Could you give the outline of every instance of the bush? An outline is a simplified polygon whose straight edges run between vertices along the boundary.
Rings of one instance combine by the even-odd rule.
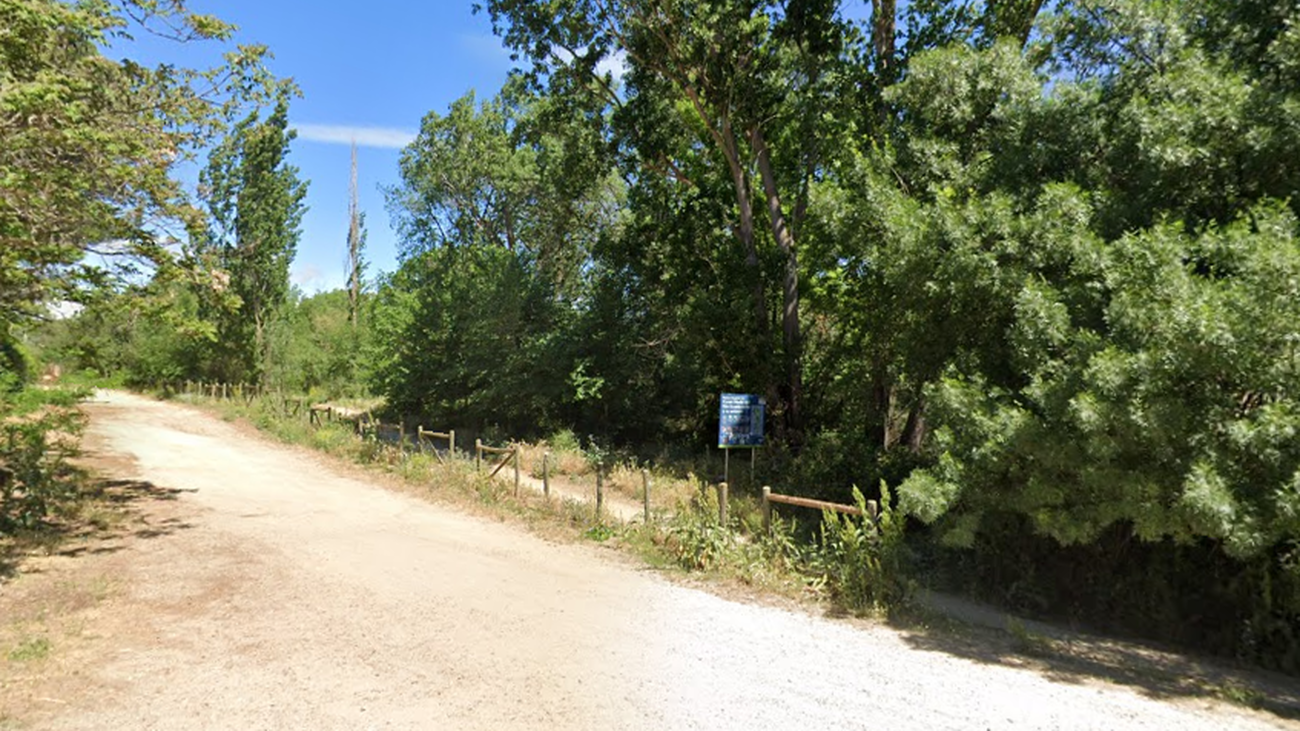
[[[75,471],[67,459],[76,453],[85,418],[73,407],[81,394],[73,391],[7,391],[0,390],[0,484],[0,533],[9,533],[17,529],[33,528],[79,494],[79,485],[75,478]]]

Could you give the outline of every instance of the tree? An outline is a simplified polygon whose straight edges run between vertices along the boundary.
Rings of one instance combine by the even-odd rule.
[[[770,326],[769,279],[755,226],[766,221],[779,256],[782,378],[764,377],[765,387],[778,397],[786,437],[797,447],[802,434],[803,352],[797,236],[808,182],[821,171],[824,133],[808,124],[832,118],[826,112],[836,107],[846,75],[835,74],[850,36],[850,26],[838,19],[836,2],[697,2],[587,1],[560,5],[519,0],[492,0],[484,4],[508,47],[532,61],[534,79],[547,79],[553,94],[595,91],[621,110],[613,115],[617,129],[630,148],[638,175],[648,171],[712,192],[700,175],[716,175],[709,166],[720,160],[734,206],[732,228],[744,251],[755,336],[763,339]],[[615,90],[609,75],[600,71],[602,60],[623,55],[629,64],[625,89]]]
[[[271,81],[260,64],[265,48],[241,47],[220,67],[201,72],[165,64],[153,69],[129,60],[111,61],[101,49],[130,38],[129,32],[151,32],[181,41],[228,40],[232,28],[213,17],[191,13],[182,2],[65,3],[54,0],[6,0],[0,7],[0,133],[0,287],[0,322],[40,315],[42,302],[77,298],[79,290],[104,284],[107,268],[85,258],[90,254],[120,262],[129,273],[138,265],[168,266],[172,227],[195,223],[200,218],[171,173],[177,164],[191,159],[246,99],[264,94]]]
[[[479,104],[472,92],[453,102],[446,115],[428,113],[416,140],[401,153],[401,184],[387,191],[388,204],[404,241],[400,270],[379,287],[374,326],[379,331],[375,386],[395,408],[442,419],[460,417],[479,427],[496,422],[529,432],[551,423],[565,406],[572,359],[566,326],[574,304],[586,292],[582,274],[590,261],[590,249],[616,226],[621,183],[594,161],[594,152],[571,143],[583,135],[582,121],[529,96],[519,85],[509,85],[499,96]]]
[[[521,110],[503,95],[479,105],[473,91],[453,102],[446,116],[431,111],[423,120],[418,138],[403,151],[400,164],[403,186],[388,191],[389,206],[399,213],[398,227],[407,246],[415,248],[488,245],[514,251],[531,245],[520,233],[536,182],[536,153],[517,143],[514,134]]]
[[[306,296],[293,292],[269,325],[267,337],[268,343],[267,380],[288,392],[305,393],[327,398],[359,395],[366,390],[362,371],[366,365],[364,355],[369,349],[371,319],[368,315],[353,325],[349,291],[334,290]]]
[[[256,110],[240,121],[212,152],[200,179],[212,223],[198,250],[212,255],[218,265],[229,274],[229,288],[240,300],[237,311],[220,315],[218,351],[221,359],[219,377],[233,381],[262,378],[266,353],[266,329],[271,318],[286,300],[289,290],[289,267],[296,249],[307,183],[298,179],[297,169],[285,161],[295,133],[287,128],[289,87],[281,87],[273,111],[263,120]]]
[[[372,323],[378,344],[372,369],[373,386],[398,413],[479,430],[498,426],[514,439],[554,427],[565,396],[563,391],[568,372],[561,336],[563,312],[553,294],[553,286],[537,272],[528,253],[489,246],[439,247],[407,257],[398,270],[379,286]]]

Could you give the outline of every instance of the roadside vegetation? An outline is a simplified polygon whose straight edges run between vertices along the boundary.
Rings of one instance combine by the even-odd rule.
[[[1287,672],[1300,673],[1300,208],[1300,10],[1279,0],[874,3],[865,19],[841,3],[705,1],[602,4],[491,0],[479,4],[520,66],[501,90],[429,112],[403,155],[387,203],[402,246],[395,270],[366,276],[364,213],[350,206],[348,290],[303,294],[288,285],[306,184],[287,162],[294,88],[266,70],[263,49],[243,46],[220,69],[179,71],[107,60],[103,47],[129,54],[135,23],[162,23],[191,41],[229,42],[233,29],[176,3],[75,4],[13,0],[0,6],[0,122],[0,372],[16,388],[50,363],[144,388],[216,381],[309,399],[382,399],[384,416],[498,444],[524,442],[528,472],[550,448],[557,474],[581,476],[606,463],[613,488],[635,497],[640,469],[650,464],[681,508],[639,540],[678,566],[716,568],[758,581],[785,569],[854,609],[902,603],[915,580],[959,589],[1020,612],[1188,645]],[[755,531],[754,493],[741,491],[727,527],[711,523],[707,483],[718,473],[702,447],[714,442],[719,392],[758,393],[769,403],[768,437],[754,482],[812,498],[889,505],[879,530],[841,519]],[[249,414],[284,437],[384,460],[382,446]],[[22,450],[48,451],[53,424],[18,440],[5,460],[57,467]],[[198,196],[188,195],[173,174],[183,160],[202,170]],[[52,305],[81,302],[77,316],[52,318]],[[85,257],[107,250],[124,272]]]

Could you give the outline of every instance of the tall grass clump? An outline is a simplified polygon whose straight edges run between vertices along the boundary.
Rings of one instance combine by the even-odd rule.
[[[909,603],[913,592],[913,583],[907,576],[907,549],[904,543],[904,519],[894,508],[888,486],[882,480],[879,516],[874,524],[869,516],[867,503],[859,488],[853,486],[852,495],[861,515],[843,515],[830,511],[824,511],[818,541],[807,554],[805,570],[822,581],[832,600],[848,611],[860,614],[881,614]]]

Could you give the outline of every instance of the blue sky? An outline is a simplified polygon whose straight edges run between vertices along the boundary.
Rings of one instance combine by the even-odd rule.
[[[192,11],[211,14],[240,27],[235,42],[267,44],[276,57],[268,64],[276,76],[293,78],[304,94],[291,105],[290,119],[300,134],[292,146],[291,161],[310,182],[299,248],[291,272],[294,283],[308,293],[340,287],[344,281],[350,139],[358,142],[360,208],[366,212],[370,274],[395,269],[396,245],[380,187],[396,183],[400,148],[413,137],[423,116],[432,109],[444,113],[451,102],[473,87],[482,98],[496,93],[512,65],[485,15],[473,15],[471,0],[341,2],[337,0],[306,2],[266,0],[191,0]],[[215,43],[196,47],[150,43],[118,45],[114,54],[193,67],[209,64],[220,49]]]

